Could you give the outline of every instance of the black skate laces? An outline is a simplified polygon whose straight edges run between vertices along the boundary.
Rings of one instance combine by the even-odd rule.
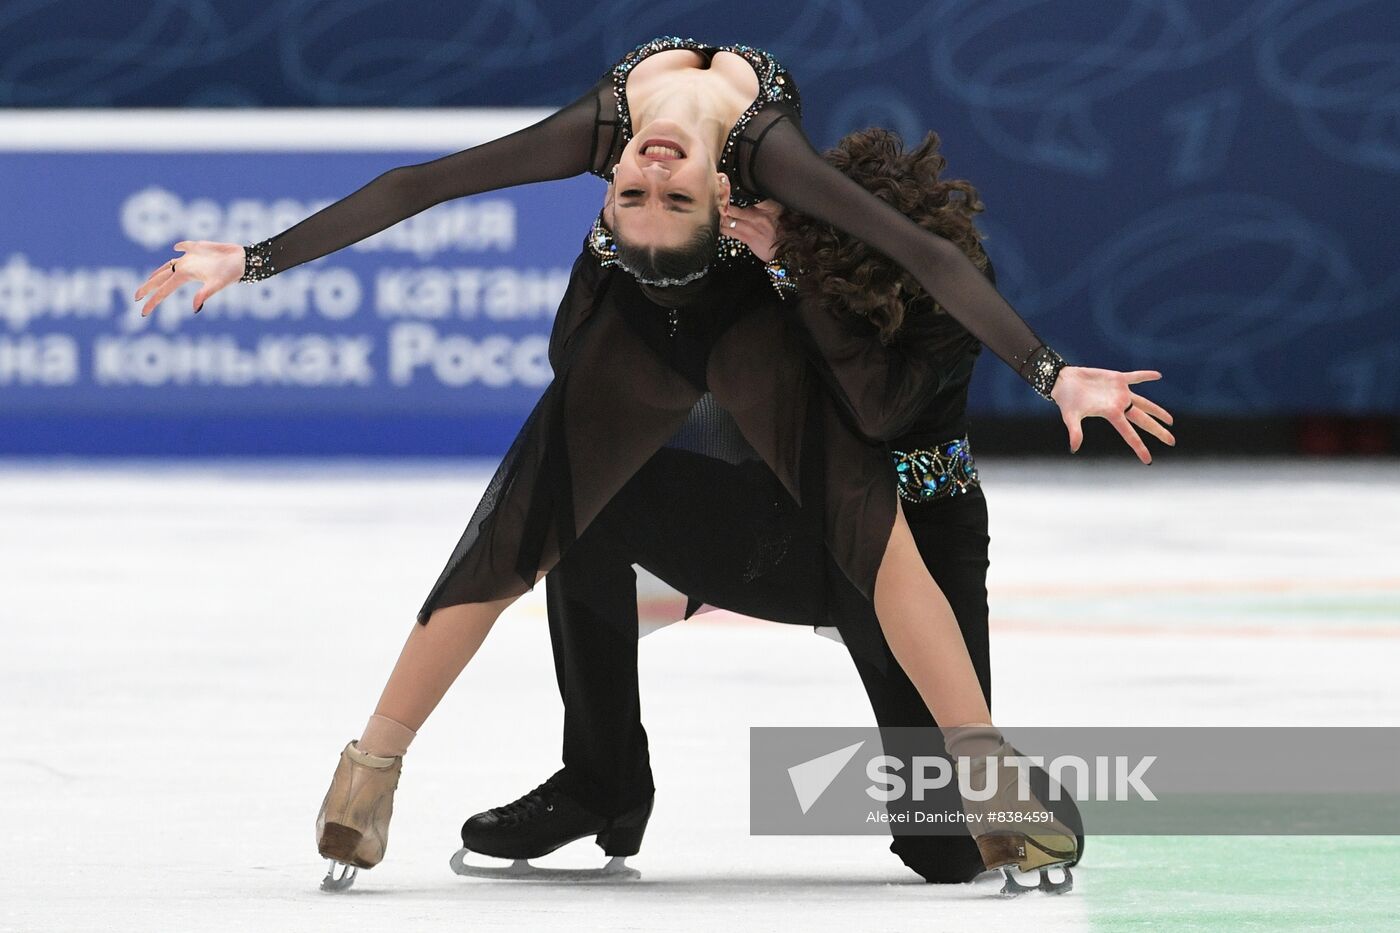
[[[501,822],[509,825],[533,816],[542,809],[553,810],[553,800],[558,791],[551,778],[511,803],[489,810]]]

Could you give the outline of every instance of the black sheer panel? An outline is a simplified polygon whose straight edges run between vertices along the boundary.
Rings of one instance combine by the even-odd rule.
[[[897,499],[895,478],[884,445],[870,443],[843,425],[836,400],[819,385],[800,342],[787,321],[781,300],[773,297],[754,306],[718,339],[708,365],[708,384],[717,404],[726,409],[800,509],[800,520],[807,538],[825,541],[836,564],[865,597],[873,598],[876,574],[891,533]]]
[[[592,308],[561,347],[555,375],[503,459],[437,582],[419,611],[418,621],[425,624],[434,608],[461,603],[489,601],[519,595],[533,586],[537,572],[549,569],[624,484],[685,422],[702,393],[658,357],[629,327],[615,308],[605,303]],[[578,286],[586,292],[592,284],[583,280]]]
[[[689,416],[665,446],[676,449],[685,450],[734,465],[745,462],[760,460],[760,456],[744,437],[732,416],[717,404],[712,393],[706,391],[693,407]]]

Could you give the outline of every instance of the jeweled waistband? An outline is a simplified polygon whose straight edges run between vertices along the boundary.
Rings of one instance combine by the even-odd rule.
[[[908,451],[891,449],[891,455],[895,466],[899,497],[912,502],[925,502],[955,496],[980,486],[978,473],[971,454],[969,437],[965,436]]]

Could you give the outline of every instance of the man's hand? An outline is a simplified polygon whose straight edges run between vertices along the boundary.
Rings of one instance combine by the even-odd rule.
[[[783,209],[781,205],[771,200],[765,200],[746,208],[729,205],[727,212],[727,219],[721,222],[721,233],[741,240],[761,261],[770,262],[774,256],[778,221]]]

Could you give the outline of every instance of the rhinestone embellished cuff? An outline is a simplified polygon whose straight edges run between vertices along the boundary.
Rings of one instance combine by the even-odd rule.
[[[617,247],[615,239],[604,224],[600,213],[594,220],[593,224],[585,241],[586,248],[598,260],[603,268],[617,264]]]
[[[1020,373],[1043,398],[1053,401],[1051,392],[1061,369],[1068,365],[1059,354],[1048,346],[1042,344],[1021,367]]]
[[[239,280],[241,282],[256,282],[274,275],[278,270],[272,265],[271,252],[271,237],[255,244],[245,245],[245,270]]]
[[[903,499],[912,502],[926,502],[957,496],[981,485],[971,454],[969,437],[964,437],[909,451],[890,450],[896,473],[898,495]]]
[[[771,284],[781,297],[786,298],[797,291],[798,285],[795,274],[780,261],[775,259],[765,264],[765,268]]]

